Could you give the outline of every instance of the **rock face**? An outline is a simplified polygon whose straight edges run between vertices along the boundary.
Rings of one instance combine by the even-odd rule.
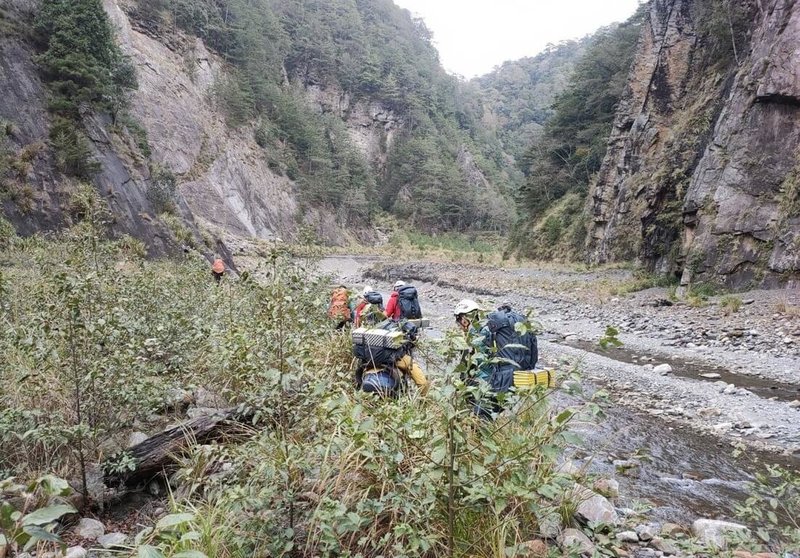
[[[81,518],[81,519],[75,530],[75,532],[78,537],[92,541],[97,539],[101,536],[105,534],[105,528],[102,522],[89,518]]]
[[[0,120],[12,123],[12,133],[9,139],[12,150],[17,153],[31,149],[35,154],[24,180],[29,192],[28,204],[16,204],[4,199],[1,210],[15,227],[19,234],[28,235],[40,230],[54,230],[72,222],[71,204],[78,187],[77,182],[54,175],[52,156],[47,148],[50,118],[46,110],[47,94],[33,60],[34,53],[29,43],[16,34],[3,32],[0,38]],[[92,182],[100,198],[106,201],[114,216],[112,231],[117,234],[129,234],[143,240],[152,255],[178,252],[179,246],[171,240],[172,236],[168,228],[155,217],[156,213],[146,195],[150,177],[148,168],[129,154],[123,139],[110,137],[106,131],[110,123],[107,119],[87,117],[84,122],[90,141],[93,156],[102,169]],[[30,18],[36,4],[21,0],[8,2],[6,16],[12,20]],[[193,219],[183,200],[178,200],[178,213],[190,227]]]
[[[794,283],[800,274],[800,61],[800,4],[792,0],[772,0],[740,3],[753,16],[749,38],[728,61],[715,59],[707,37],[700,32],[699,0],[653,0],[626,93],[617,111],[606,157],[588,201],[592,221],[588,244],[589,260],[599,262],[637,258],[655,270],[680,275],[685,283],[701,280],[739,287]]]
[[[356,234],[368,240],[368,231],[346,231],[341,224],[347,216],[299,204],[297,184],[269,168],[263,149],[255,142],[253,124],[231,131],[211,97],[214,82],[228,70],[225,62],[207,49],[202,41],[171,29],[168,33],[144,27],[128,16],[118,0],[102,0],[121,47],[137,67],[138,87],[132,94],[130,114],[146,133],[151,152],[149,163],[138,151],[131,133],[112,132],[109,118],[87,115],[83,121],[100,171],[91,182],[112,211],[114,234],[129,234],[144,241],[151,255],[181,252],[173,230],[159,216],[147,196],[151,181],[151,163],[177,177],[177,214],[193,235],[197,246],[204,244],[196,224],[243,237],[292,239],[301,225],[310,225],[321,239],[330,243],[345,242]],[[4,198],[0,210],[20,234],[27,235],[43,230],[56,230],[72,223],[70,203],[79,185],[56,172],[48,145],[50,117],[46,107],[47,92],[33,59],[34,49],[24,33],[2,33],[0,43],[0,122],[12,122],[13,130],[8,142],[16,154],[27,148],[35,152],[26,181],[32,191],[30,203],[25,208]],[[385,166],[389,150],[405,124],[403,116],[368,98],[355,101],[337,89],[306,85],[307,103],[322,113],[335,112],[343,121],[351,140],[378,172]],[[3,16],[19,22],[29,22],[37,8],[33,0],[7,0]],[[207,246],[226,255],[223,245]]]

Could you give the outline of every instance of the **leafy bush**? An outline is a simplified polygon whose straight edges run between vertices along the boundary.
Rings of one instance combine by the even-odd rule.
[[[787,553],[800,551],[800,476],[796,472],[777,465],[767,467],[765,471],[757,474],[754,480],[748,483],[749,496],[745,502],[737,507],[737,515],[760,526],[755,533],[763,542],[773,544],[776,550]]]
[[[150,181],[148,182],[147,195],[149,201],[151,202],[157,213],[173,213],[175,210],[175,199],[177,188],[177,181],[175,176],[168,168],[155,164],[150,167]]]
[[[42,544],[59,547],[63,550],[66,546],[58,535],[53,532],[57,521],[64,516],[76,512],[75,508],[64,502],[63,498],[72,492],[66,480],[47,474],[26,486],[14,483],[12,478],[0,481],[0,541],[0,550],[15,552],[24,552],[40,548]],[[12,502],[23,502],[21,509],[16,509]]]
[[[16,231],[12,224],[8,221],[0,214],[0,250],[9,248],[12,241],[16,236]]]
[[[170,391],[203,386],[254,415],[242,439],[194,448],[179,472],[174,511],[138,537],[140,556],[185,556],[290,555],[457,555],[504,556],[537,534],[544,520],[562,509],[570,483],[554,471],[560,447],[575,440],[567,429],[577,410],[550,411],[544,387],[518,394],[508,401],[509,411],[491,424],[474,417],[464,397],[483,394],[484,388],[467,387],[460,378],[466,364],[458,359],[466,346],[461,334],[450,334],[438,349],[424,344],[417,350],[430,362],[429,372],[439,385],[425,400],[410,396],[386,402],[352,390],[350,337],[332,330],[325,316],[327,284],[282,250],[267,251],[262,264],[245,278],[218,287],[210,280],[207,261],[146,262],[140,259],[127,240],[101,242],[97,205],[87,198],[82,214],[87,219],[58,241],[16,243],[1,258],[14,263],[2,283],[0,345],[4,360],[0,403],[0,469],[7,474],[34,476],[44,469],[73,474],[108,455],[108,441],[124,437],[133,423],[154,429],[171,419],[164,411]],[[132,466],[123,457],[109,462],[116,469]]]
[[[50,143],[54,151],[57,169],[67,175],[88,179],[99,171],[99,164],[94,158],[88,139],[81,129],[76,127],[75,123],[62,117],[55,117],[50,130]]]

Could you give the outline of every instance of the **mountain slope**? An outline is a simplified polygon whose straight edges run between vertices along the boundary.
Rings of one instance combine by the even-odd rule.
[[[544,51],[536,56],[505,62],[490,73],[472,80],[479,89],[479,97],[484,109],[483,123],[485,127],[495,132],[502,143],[504,150],[520,162],[525,151],[542,132],[542,127],[553,114],[553,104],[556,98],[568,85],[575,64],[592,40],[588,37],[577,41],[566,41],[557,45],[551,45]]]
[[[3,140],[10,161],[29,156],[29,145],[39,145],[33,168],[19,172],[18,187],[30,200],[20,204],[16,191],[5,196],[4,213],[21,233],[62,226],[72,220],[47,191],[57,184],[68,198],[81,182],[90,182],[107,202],[129,197],[114,223],[116,230],[140,236],[157,253],[165,250],[150,240],[178,236],[198,242],[193,216],[206,228],[262,238],[291,238],[302,228],[311,229],[323,241],[337,244],[355,236],[368,241],[376,210],[394,212],[411,226],[426,231],[506,229],[513,221],[508,161],[475,132],[478,120],[469,88],[443,71],[425,25],[388,1],[230,0],[189,2],[182,0],[105,1],[103,7],[113,25],[123,66],[129,60],[137,71],[129,94],[121,90],[119,107],[112,108],[98,89],[91,103],[70,97],[74,126],[67,131],[81,137],[75,169],[59,168],[52,124],[60,115],[48,99],[62,86],[44,70],[42,53],[61,31],[51,27],[34,40],[33,21],[38,3],[17,0],[1,13],[19,32],[4,38],[2,58],[11,83],[30,83],[39,93],[12,91],[1,115],[16,136]],[[84,11],[99,22],[95,0],[43,0],[44,5],[74,15],[54,20],[80,39],[81,24],[71,20]],[[95,65],[79,69],[90,82],[104,74]],[[52,50],[56,65],[72,64],[64,52]],[[18,122],[19,115],[32,110],[37,113],[28,122]]]

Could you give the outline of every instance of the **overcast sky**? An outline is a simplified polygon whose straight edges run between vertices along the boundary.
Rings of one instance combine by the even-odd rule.
[[[448,71],[469,78],[487,73],[503,62],[537,54],[548,44],[581,37],[609,23],[626,20],[634,12],[640,0],[393,0],[396,4],[423,18],[433,34],[443,65]]]

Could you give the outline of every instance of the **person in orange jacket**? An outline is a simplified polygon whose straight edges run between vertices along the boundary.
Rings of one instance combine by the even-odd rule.
[[[395,321],[399,320],[401,316],[401,309],[399,303],[399,289],[407,284],[403,281],[399,280],[394,283],[393,290],[388,301],[384,312],[387,317]]]
[[[219,284],[225,272],[226,267],[222,259],[217,256],[214,261],[211,268],[212,275],[217,284]]]

